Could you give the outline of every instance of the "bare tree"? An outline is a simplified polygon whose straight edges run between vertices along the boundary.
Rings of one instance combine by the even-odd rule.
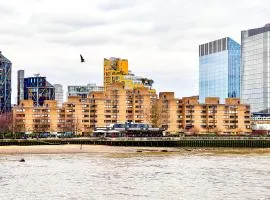
[[[158,102],[155,102],[152,106],[150,110],[150,120],[153,127],[158,127],[159,129],[162,125],[163,121],[163,114],[162,110],[158,104]]]
[[[63,132],[74,132],[75,128],[75,124],[73,119],[67,119],[66,118],[65,123],[63,127]]]
[[[3,139],[6,135],[10,135],[9,138],[12,134],[13,126],[13,117],[12,112],[8,112],[10,113],[4,113],[0,114],[0,133]]]
[[[243,133],[242,127],[241,129],[240,127],[235,130],[235,134],[240,135]]]
[[[79,119],[76,117],[74,120],[74,131],[73,131],[75,135],[79,135],[77,134],[80,133],[82,131],[80,125],[81,124]]]
[[[217,135],[222,135],[223,132],[221,128],[217,127],[216,126],[213,130],[213,132]]]
[[[190,135],[195,135],[199,134],[199,128],[195,126],[191,128],[190,127],[189,132],[192,134]]]

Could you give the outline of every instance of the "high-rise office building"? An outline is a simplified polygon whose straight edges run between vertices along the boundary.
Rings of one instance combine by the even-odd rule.
[[[241,50],[242,54],[241,59],[241,100],[245,103],[250,104],[251,108],[251,112],[259,112],[270,113],[270,24],[268,24],[263,27],[242,31],[241,36]]]
[[[0,113],[2,113],[11,111],[11,74],[12,64],[7,58],[2,55],[1,50],[0,53]]]
[[[81,99],[86,99],[88,94],[91,92],[96,91],[96,92],[100,91],[104,91],[104,87],[102,86],[97,86],[96,84],[90,83],[92,84],[82,85],[78,85],[68,86],[68,96],[77,96],[83,98]]]
[[[43,105],[45,100],[55,100],[55,89],[46,79],[46,77],[42,77],[38,75],[40,74],[37,74],[33,77],[24,78],[24,99],[27,100],[32,99],[34,103],[34,105],[41,106]]]
[[[20,101],[24,100],[24,70],[18,70],[17,75],[17,103],[19,106]]]
[[[61,84],[55,84],[53,85],[55,89],[55,100],[57,101],[57,105],[60,106],[62,105],[63,101],[63,88]]]
[[[200,103],[204,103],[206,97],[219,97],[222,104],[226,98],[234,98],[240,96],[240,54],[241,48],[239,44],[230,38],[226,37],[221,39],[210,42],[205,44],[199,45],[199,99]]]

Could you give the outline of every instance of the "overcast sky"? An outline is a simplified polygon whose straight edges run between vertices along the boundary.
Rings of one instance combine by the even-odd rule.
[[[203,0],[89,0],[0,0],[0,49],[5,56],[12,61],[13,65],[13,94],[12,100],[15,104],[16,88],[16,74],[18,69],[24,69],[27,77],[37,73],[46,76],[49,82],[62,84],[66,92],[66,85],[94,83],[103,84],[103,58],[116,57],[129,59],[129,67],[135,74],[151,78],[155,81],[154,86],[158,91],[174,91],[177,97],[189,96],[198,94],[198,45],[207,42],[228,36],[240,43],[240,34],[242,30],[260,27],[270,22],[270,0],[264,0]],[[85,57],[87,63],[80,63],[79,53]]]

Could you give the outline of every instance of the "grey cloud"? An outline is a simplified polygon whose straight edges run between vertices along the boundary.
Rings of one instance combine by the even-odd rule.
[[[102,3],[99,5],[99,9],[106,11],[112,11],[122,9],[133,7],[133,6],[137,4],[136,3],[135,1],[125,0],[116,0],[112,1],[106,1]]]
[[[106,25],[107,23],[106,21],[102,19],[98,19],[87,16],[79,16],[75,17],[60,17],[52,18],[47,21],[51,22],[49,23],[60,24],[76,28],[89,28],[102,25]]]
[[[153,34],[152,26],[154,26],[150,23],[146,23],[148,22],[144,23],[130,23],[129,26],[125,27],[124,25],[120,30],[119,28],[119,33],[122,35],[128,35],[137,37],[138,36],[147,36],[151,35],[152,32]]]
[[[13,27],[8,27],[4,28],[0,27],[0,31],[1,35],[5,35],[10,37],[14,37],[13,36],[21,38],[22,37],[28,37],[32,35],[31,30],[27,29],[23,26],[19,25],[17,25]]]
[[[229,36],[239,42],[241,30],[262,26],[269,21],[269,0],[261,0],[251,1],[241,0],[237,1],[233,0],[222,1],[210,0],[205,1],[195,0],[190,1],[178,0],[171,0],[167,1],[161,0],[94,0],[62,1],[44,0],[41,5],[37,0],[32,0],[34,9],[28,9],[26,4],[17,4],[10,0],[1,0],[1,3],[5,1],[14,7],[3,8],[0,4],[0,11],[1,19],[5,19],[0,22],[0,40],[4,48],[11,49],[14,54],[14,62],[21,66],[28,66],[30,61],[37,66],[35,70],[40,69],[51,72],[47,76],[52,77],[56,65],[63,66],[66,71],[65,76],[61,81],[68,83],[72,80],[74,68],[65,67],[71,63],[65,56],[81,51],[96,55],[94,59],[102,66],[102,56],[117,56],[129,59],[131,68],[138,75],[152,76],[155,81],[155,87],[161,91],[168,90],[175,91],[179,95],[196,94],[197,90],[198,64],[198,45],[219,38]],[[87,82],[88,78],[82,77],[86,69],[78,69],[77,79]],[[63,59],[53,59],[59,50],[63,53]],[[84,8],[78,10],[80,2],[84,4]],[[147,72],[143,74],[138,73],[147,68]],[[182,87],[186,82],[191,83],[186,87]],[[100,82],[102,82],[102,71],[100,71]],[[47,68],[37,67],[46,64]],[[45,56],[49,59],[42,60]],[[27,43],[27,51],[24,50]],[[20,55],[23,51],[25,56]],[[158,69],[165,69],[163,72]]]
[[[49,34],[60,34],[73,32],[77,30],[78,29],[73,28],[69,26],[62,25],[58,25],[49,23],[46,23],[41,26],[37,28],[37,31],[44,34],[48,33]]]
[[[52,33],[75,32],[82,29],[89,29],[94,28],[96,29],[102,27],[110,26],[107,30],[113,30],[113,25],[118,25],[127,23],[140,27],[139,23],[143,23],[145,21],[149,21],[149,16],[150,12],[146,9],[143,9],[134,7],[130,7],[129,6],[130,10],[120,10],[116,13],[106,13],[97,11],[97,12],[89,14],[83,14],[75,15],[71,13],[70,14],[54,13],[41,13],[32,15],[28,23],[29,24],[35,24],[38,26],[37,31],[47,33],[45,32]],[[124,1],[123,5],[130,6],[133,4],[131,3],[126,3],[130,1]],[[115,5],[121,2],[120,1],[114,2],[107,4],[110,5]]]
[[[72,16],[68,15],[56,14],[43,13],[43,14],[34,15],[30,18],[29,23],[30,24],[38,24],[39,26],[38,31],[49,32],[71,32],[86,28],[93,28],[99,26],[106,25],[107,21],[104,19],[87,15],[80,15]]]
[[[15,12],[13,8],[9,6],[5,5],[0,5],[0,15],[7,15],[11,14]]]
[[[115,44],[119,44],[121,41],[116,38],[112,38],[104,36],[63,36],[61,37],[55,37],[47,38],[46,41],[49,42],[63,45],[78,46],[89,46],[102,45]]]
[[[19,42],[18,38],[10,37],[0,36],[1,45],[14,45],[19,43]]]
[[[149,27],[139,26],[123,28],[120,32],[122,35],[126,35],[143,40],[148,40],[147,42],[153,41],[153,42],[159,50],[172,52],[173,51],[192,51],[197,47],[196,40],[198,43],[208,41],[210,37],[215,38],[215,33],[222,29],[217,30],[216,28],[211,29],[207,29],[187,27],[189,26],[184,24],[183,28],[174,26],[172,24],[162,25],[163,24],[157,25],[153,25],[149,24]]]

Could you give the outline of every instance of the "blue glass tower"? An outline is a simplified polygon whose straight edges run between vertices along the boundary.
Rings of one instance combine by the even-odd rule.
[[[1,50],[0,53],[0,113],[10,112],[11,110],[11,77],[12,63],[7,58],[2,55]]]
[[[199,45],[199,99],[200,103],[204,103],[206,97],[219,97],[221,102],[219,102],[224,104],[225,98],[232,97],[240,97],[240,69],[241,49],[240,44],[228,37],[222,39],[216,40],[205,44]]]

